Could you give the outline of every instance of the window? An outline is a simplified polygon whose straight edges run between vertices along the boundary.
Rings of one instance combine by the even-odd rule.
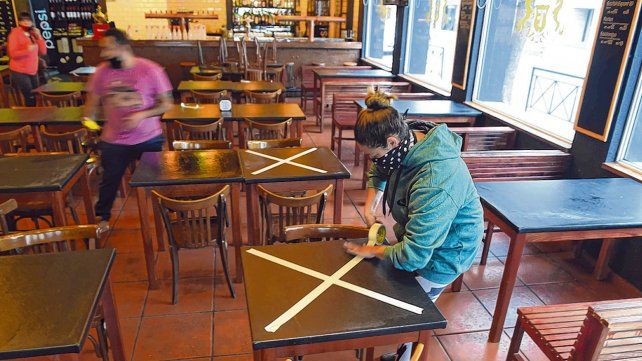
[[[620,145],[620,149],[617,157],[617,161],[627,166],[634,168],[638,171],[642,172],[642,77],[638,83],[635,95],[635,100],[632,105],[626,127],[624,131],[622,140]]]
[[[404,73],[420,82],[429,84],[448,93],[450,92],[455,50],[460,0],[409,0],[409,18],[405,55]]]
[[[593,14],[599,14],[603,0],[524,0],[510,1],[488,0],[484,10],[485,14],[480,53],[474,88],[473,100],[487,108],[527,124],[559,139],[572,140],[574,134],[573,125],[580,103],[581,92],[592,51],[598,20]]]
[[[366,8],[367,14],[367,19],[365,33],[365,44],[366,48],[365,57],[370,60],[387,68],[392,68],[392,61],[395,38],[396,22],[396,6],[388,5],[382,5],[382,0],[367,0],[367,4]]]

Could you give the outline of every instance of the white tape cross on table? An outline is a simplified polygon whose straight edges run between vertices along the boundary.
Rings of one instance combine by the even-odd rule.
[[[324,274],[299,265],[276,257],[255,249],[249,249],[246,252],[283,266],[322,280],[324,281],[289,309],[271,323],[264,328],[269,332],[276,332],[279,328],[302,310],[319,296],[332,285],[336,285],[383,302],[406,310],[420,315],[424,309],[413,305],[341,280],[339,280],[361,261],[364,257],[356,256],[330,276]]]
[[[291,161],[317,150],[316,146],[315,148],[311,148],[299,153],[284,159],[257,152],[250,150],[246,150],[247,153],[251,154],[265,158],[277,161],[276,163],[270,165],[255,171],[250,174],[256,175],[264,172],[279,166],[283,164],[287,164],[314,171],[320,173],[326,173],[328,171]]]

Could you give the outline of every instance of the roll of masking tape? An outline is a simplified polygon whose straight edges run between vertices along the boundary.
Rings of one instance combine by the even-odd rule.
[[[382,245],[386,238],[386,229],[384,225],[380,223],[375,223],[370,227],[368,235],[368,244],[373,245]]]

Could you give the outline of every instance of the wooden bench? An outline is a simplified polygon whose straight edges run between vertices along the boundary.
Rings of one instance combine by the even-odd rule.
[[[474,181],[482,182],[487,181],[505,181],[528,180],[559,179],[565,176],[570,166],[572,157],[570,154],[557,150],[492,150],[490,151],[463,151],[462,157],[466,163]],[[485,266],[494,230],[494,224],[488,220],[480,264]]]
[[[519,353],[520,345],[525,331],[533,341],[550,360],[575,360],[579,361],[606,360],[642,360],[642,299],[637,299],[529,307],[518,309],[518,318],[507,356],[507,361],[524,359]]]
[[[509,156],[509,153],[492,153],[492,151],[498,151],[513,148],[515,139],[515,130],[509,127],[451,127],[450,129],[462,136],[464,140],[462,146],[462,150],[471,157],[470,161],[477,161],[480,167],[484,166],[489,167],[492,165],[494,157],[502,158]],[[370,163],[366,154],[364,154],[364,166],[362,180],[362,189],[366,189],[367,179],[367,175]],[[482,176],[481,171],[485,168],[479,168],[479,175]],[[476,174],[471,171],[474,180]],[[523,152],[518,154],[524,155]],[[468,166],[470,171],[471,165]]]
[[[307,107],[307,100],[313,100],[314,92],[314,70],[319,68],[328,69],[372,69],[372,66],[330,66],[308,65],[302,65],[300,69],[301,85],[301,106],[306,113]]]
[[[315,99],[315,106],[317,117],[317,123],[320,127],[320,132],[323,132],[323,121],[327,115],[326,109],[331,109],[333,102],[333,98],[335,93],[367,93],[369,87],[376,86],[382,90],[392,93],[406,93],[411,91],[411,84],[407,82],[397,82],[383,81],[379,82],[367,81],[325,81],[321,83],[320,96]],[[356,108],[354,108],[354,114],[356,114]]]
[[[343,140],[354,140],[354,138],[347,138],[343,137],[343,131],[348,130],[353,130],[356,124],[358,112],[358,107],[354,101],[366,99],[368,93],[362,92],[357,93],[333,93],[331,144],[331,149],[335,151],[335,142],[337,145],[337,149],[336,153],[338,158],[341,159],[341,144]],[[431,93],[394,93],[393,95],[398,99],[421,100],[426,100],[435,96]],[[359,166],[359,150],[355,143],[355,166]],[[334,135],[338,132],[338,135]]]

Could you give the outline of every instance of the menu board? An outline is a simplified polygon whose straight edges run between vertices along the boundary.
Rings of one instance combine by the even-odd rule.
[[[461,0],[457,37],[454,63],[453,67],[452,84],[453,86],[463,90],[466,88],[466,83],[468,76],[468,72],[470,55],[470,51],[472,44],[472,38],[477,6],[475,0]]]
[[[13,4],[11,0],[0,0],[0,44],[4,45],[7,41],[9,33],[12,28],[16,26],[15,14]]]
[[[604,2],[593,52],[584,85],[580,109],[574,127],[576,131],[600,140],[606,141],[620,96],[624,74],[629,62],[628,61],[642,0],[627,1],[609,0]]]

